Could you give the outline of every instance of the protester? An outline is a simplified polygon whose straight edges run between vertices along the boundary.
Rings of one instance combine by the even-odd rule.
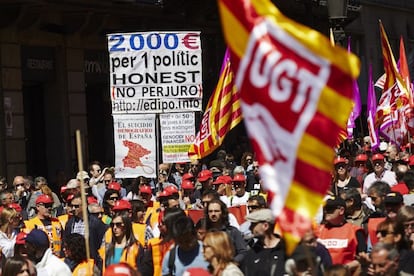
[[[72,274],[69,268],[66,264],[53,254],[50,248],[49,241],[47,234],[43,231],[38,229],[34,229],[26,236],[26,243],[27,253],[30,260],[33,261],[36,267],[38,275],[59,276],[71,276]]]
[[[203,254],[206,261],[210,263],[210,271],[212,275],[219,276],[231,276],[244,275],[241,271],[233,261],[234,253],[234,248],[231,242],[229,236],[224,232],[218,231],[216,232],[208,232],[205,237],[203,241]]]
[[[173,221],[171,229],[168,230],[173,238],[176,244],[171,250],[167,252],[162,264],[162,275],[183,275],[188,268],[195,267],[207,268],[208,264],[203,257],[203,249],[201,241],[198,241],[192,220],[184,215]]]
[[[283,275],[285,272],[285,247],[284,242],[279,235],[274,234],[275,218],[270,209],[263,209],[250,213],[245,219],[251,222],[250,229],[254,236],[257,240],[251,248],[246,253],[244,258],[240,264],[241,269],[246,276],[253,275],[267,275],[274,276]]]
[[[19,256],[15,256],[13,257],[8,258],[4,266],[1,271],[1,275],[8,276],[27,276],[36,275],[34,268],[31,272],[30,267],[30,261],[25,258],[26,257]]]
[[[20,218],[16,210],[9,208],[4,208],[0,214],[0,245],[1,251],[4,255],[4,257],[9,258],[14,255],[14,248],[18,231],[16,230],[20,222]]]

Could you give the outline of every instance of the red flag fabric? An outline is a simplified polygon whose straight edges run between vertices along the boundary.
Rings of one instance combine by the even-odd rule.
[[[404,144],[407,136],[407,122],[405,119],[405,114],[409,114],[410,110],[409,103],[410,97],[398,69],[384,28],[380,20],[379,24],[381,37],[381,42],[385,74],[386,76],[383,91],[377,108],[376,117],[376,128],[379,127],[382,136],[383,136],[389,141],[398,145]]]
[[[236,79],[236,85],[240,92],[244,119],[250,139],[260,165],[260,172],[265,189],[269,192],[268,201],[280,227],[287,244],[287,251],[292,252],[304,233],[308,230],[321,204],[330,184],[332,161],[334,157],[334,148],[340,130],[345,128],[352,106],[353,82],[359,74],[359,59],[340,47],[331,46],[328,38],[314,30],[288,19],[268,0],[219,0],[219,6],[225,38],[231,51],[232,63]]]
[[[224,58],[219,80],[214,92],[210,98],[201,122],[200,129],[196,136],[194,143],[190,146],[188,154],[191,159],[200,159],[210,154],[222,144],[227,133],[241,122],[242,118],[240,103],[240,95],[234,84],[233,72],[231,67],[229,50],[227,50]]]

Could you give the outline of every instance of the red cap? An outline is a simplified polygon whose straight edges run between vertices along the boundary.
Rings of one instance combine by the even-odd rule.
[[[110,183],[107,188],[109,190],[115,190],[119,192],[121,189],[121,187],[119,183],[115,181],[114,181]]]
[[[152,191],[150,186],[146,185],[141,185],[143,186],[140,186],[139,190],[141,193],[152,194]]]
[[[342,157],[339,156],[335,158],[333,162],[335,166],[336,165],[342,163],[347,164],[348,162],[348,160]]]
[[[221,175],[216,178],[216,179],[213,183],[214,185],[221,184],[231,184],[232,182],[232,178],[229,176],[225,175]]]
[[[47,195],[46,194],[42,194],[38,196],[35,202],[35,204],[39,204],[41,203],[46,204],[53,203],[53,199]]]
[[[194,176],[192,173],[185,173],[182,177],[182,181],[187,180],[194,180],[195,177]]]
[[[235,174],[232,180],[234,182],[244,182],[246,181],[246,177],[242,174]]]
[[[175,185],[172,185],[168,186],[163,190],[167,192],[168,196],[170,196],[179,192],[176,186]]]
[[[27,242],[25,240],[27,236],[27,233],[23,232],[19,232],[16,237],[16,240],[15,244],[22,245],[23,245]]]
[[[198,179],[201,183],[202,182],[206,181],[213,177],[213,173],[209,170],[202,170],[198,175]]]
[[[192,182],[193,181],[187,180],[183,180],[181,184],[181,188],[184,189],[190,190],[194,190],[195,188]]]
[[[382,154],[376,153],[378,154],[374,154],[372,157],[372,161],[376,161],[381,160],[379,161],[384,161],[384,156]]]
[[[103,276],[113,276],[117,275],[118,276],[134,276],[132,268],[127,264],[125,263],[119,263],[117,264],[113,264],[109,266],[106,268],[104,273]]]
[[[68,195],[66,199],[66,202],[70,202],[74,197],[74,193],[73,195],[72,193]]]
[[[168,192],[164,190],[165,191],[160,192],[158,196],[158,198],[164,198],[169,196]]]
[[[67,191],[67,186],[61,186],[60,190],[60,194],[62,194]]]
[[[365,162],[369,159],[368,158],[366,154],[360,154],[356,156],[355,161],[356,162]]]
[[[98,202],[98,200],[93,196],[89,196],[87,199],[87,203],[90,204],[97,204]]]
[[[18,204],[16,203],[12,203],[8,205],[8,208],[16,210],[17,212],[21,212],[22,211],[22,207]]]
[[[122,199],[117,201],[116,200],[114,207],[111,209],[114,211],[131,210],[132,210],[132,208],[131,203],[127,200]]]

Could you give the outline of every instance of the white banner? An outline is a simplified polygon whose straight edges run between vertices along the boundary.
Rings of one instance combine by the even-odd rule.
[[[148,178],[152,178],[156,177],[156,147],[155,114],[139,114],[129,115],[113,115],[114,125],[115,160],[115,173],[117,178],[135,178],[138,176],[144,176]]]
[[[195,136],[195,117],[194,113],[170,113],[168,114],[160,114],[161,135],[162,147],[162,157],[164,163],[189,162],[188,152],[190,145],[194,142]]]
[[[187,111],[202,111],[202,66],[200,32],[146,32],[144,33],[127,33],[109,34],[108,39],[110,82],[110,94],[112,102],[112,114],[127,113],[157,113]]]

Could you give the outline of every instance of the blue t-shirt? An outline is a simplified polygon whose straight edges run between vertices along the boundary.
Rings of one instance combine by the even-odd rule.
[[[121,258],[122,254],[124,248],[120,247],[115,247],[114,250],[114,254],[110,260],[109,263],[109,265],[113,264],[117,264],[120,263]]]
[[[193,249],[189,251],[182,251],[178,245],[176,249],[175,266],[175,275],[183,275],[185,271],[189,268],[202,268],[207,269],[209,263],[204,260],[202,248],[202,243],[198,240],[198,246]],[[166,253],[166,255],[163,260],[162,269],[162,275],[169,275],[169,266],[168,268],[170,254],[171,250]]]

